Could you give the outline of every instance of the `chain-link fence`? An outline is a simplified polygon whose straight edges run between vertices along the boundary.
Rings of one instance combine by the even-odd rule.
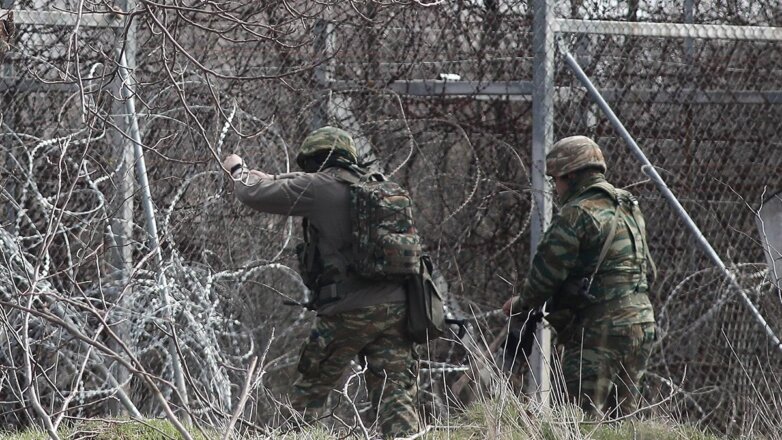
[[[209,2],[186,5],[116,1],[111,7],[64,0],[51,4],[29,0],[3,3],[15,11],[16,35],[2,65],[2,144],[4,344],[4,422],[25,424],[42,417],[27,406],[26,381],[38,382],[38,400],[82,416],[133,407],[144,413],[162,413],[164,404],[147,396],[155,388],[173,406],[188,404],[193,418],[211,423],[229,418],[252,356],[261,357],[264,376],[244,419],[252,425],[267,420],[294,373],[299,341],[307,334],[311,315],[282,304],[305,294],[295,272],[293,248],[300,237],[298,220],[257,214],[235,202],[219,160],[231,151],[242,155],[250,166],[270,172],[288,171],[299,143],[312,127],[330,122],[352,131],[363,152],[414,194],[419,229],[449,286],[449,307],[455,314],[479,316],[475,328],[496,336],[504,324],[495,310],[517,288],[529,265],[531,230],[543,225],[533,215],[534,167],[533,140],[533,92],[540,84],[533,47],[533,7],[522,1],[449,2],[442,4]],[[780,359],[764,332],[643,173],[638,162],[563,61],[560,49],[572,53],[777,333],[782,303],[768,282],[754,214],[765,192],[778,192],[780,91],[779,6],[686,1],[682,2],[637,1],[619,5],[573,1],[554,4],[549,23],[551,65],[548,100],[549,140],[578,133],[593,136],[605,150],[611,180],[638,193],[648,221],[651,248],[662,272],[652,288],[661,334],[650,368],[649,398],[655,403],[674,390],[672,412],[721,430],[746,431],[751,408],[776,405]],[[433,368],[422,375],[426,401],[445,406],[461,378],[466,353],[458,344],[439,340],[429,352]],[[87,338],[105,343],[105,352],[93,347],[45,314],[26,324],[27,309],[50,311],[54,307]],[[144,201],[151,200],[162,260],[157,264]],[[624,26],[626,22],[693,22],[691,28]],[[146,172],[152,197],[147,200],[134,179]],[[145,382],[138,369],[174,383]],[[140,168],[134,140],[140,139],[146,166]],[[41,369],[24,370],[33,359]],[[762,420],[769,428],[779,420]]]
[[[764,249],[756,228],[757,211],[766,197],[781,185],[776,170],[782,162],[782,151],[776,138],[781,111],[777,89],[782,33],[776,28],[685,25],[601,23],[560,20],[561,49],[573,54],[719,255],[737,277],[749,301],[744,300],[707,254],[651,181],[620,136],[563,62],[559,70],[555,125],[558,136],[576,132],[592,135],[604,148],[612,169],[608,174],[618,185],[631,186],[641,198],[649,224],[652,249],[661,271],[654,288],[661,336],[651,367],[651,383],[657,382],[662,392],[673,388],[681,392],[674,398],[689,417],[738,434],[767,401],[775,409],[779,401],[778,386],[758,386],[779,373],[781,354],[771,335],[779,337],[780,296],[768,277],[768,266],[763,263]],[[771,324],[767,330],[748,302]]]

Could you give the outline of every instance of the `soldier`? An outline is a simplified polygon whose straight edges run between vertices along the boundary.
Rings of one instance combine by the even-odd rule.
[[[289,394],[291,406],[302,413],[323,407],[330,391],[338,386],[338,381],[352,360],[358,356],[360,364],[367,366],[366,383],[373,410],[372,414],[377,416],[380,429],[386,436],[407,434],[418,430],[418,417],[415,410],[416,384],[416,366],[413,343],[406,334],[406,311],[404,286],[401,282],[363,279],[352,273],[350,265],[352,248],[349,182],[354,182],[358,168],[357,153],[353,139],[346,131],[332,127],[323,127],[308,134],[295,161],[304,172],[273,176],[257,170],[247,170],[239,156],[232,154],[225,159],[223,165],[234,179],[236,197],[250,207],[261,212],[304,217],[306,242],[297,249],[303,278],[316,295],[312,306],[317,312],[317,318],[307,340],[303,345],[297,369],[300,374]]]
[[[625,190],[617,189],[605,180],[606,166],[602,152],[595,142],[585,136],[573,136],[558,140],[546,158],[547,174],[552,177],[561,207],[539,244],[528,275],[519,296],[509,299],[503,306],[506,316],[546,305],[547,319],[557,332],[557,342],[563,349],[561,364],[569,399],[591,414],[629,415],[639,407],[640,387],[655,336],[654,313],[648,297],[647,273],[656,271],[648,250],[644,220],[634,196]]]

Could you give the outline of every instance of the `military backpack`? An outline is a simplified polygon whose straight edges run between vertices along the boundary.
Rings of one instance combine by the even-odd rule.
[[[368,173],[350,182],[350,206],[353,240],[353,255],[352,270],[361,277],[372,279],[403,279],[411,275],[419,274],[422,249],[421,240],[413,223],[412,200],[406,190],[396,183],[388,180],[381,173]]]
[[[342,169],[338,175],[338,179],[350,185],[350,200],[349,204],[353,245],[349,271],[360,278],[374,280],[396,280],[404,283],[407,297],[407,331],[413,342],[422,343],[442,336],[448,323],[461,325],[459,336],[463,336],[464,322],[445,318],[442,295],[432,277],[434,270],[430,257],[422,254],[421,239],[413,223],[412,200],[408,192],[398,184],[388,180],[380,173],[360,173]],[[346,275],[339,272],[333,264],[322,259],[317,249],[318,233],[304,220],[304,234],[305,242],[297,247],[302,278],[315,293],[313,301],[305,306],[312,308],[340,298],[338,291],[324,299],[323,286],[336,286]]]

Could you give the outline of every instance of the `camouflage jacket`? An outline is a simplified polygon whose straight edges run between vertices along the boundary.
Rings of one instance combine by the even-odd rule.
[[[607,182],[601,173],[584,178],[569,194],[563,194],[560,212],[553,217],[551,224],[540,243],[516,305],[521,308],[538,307],[548,301],[554,311],[568,309],[583,321],[608,322],[615,326],[654,322],[654,314],[648,298],[647,271],[651,264],[646,243],[645,222],[635,199],[629,192],[615,188]],[[607,253],[596,274],[587,295],[578,291],[583,279],[591,277],[610,232],[615,212],[618,216],[615,234]]]
[[[236,182],[235,191],[237,198],[249,207],[261,212],[291,216],[306,217],[311,228],[318,232],[317,244],[321,257],[344,270],[350,260],[353,240],[349,208],[350,189],[343,176],[345,171],[335,168],[328,168],[320,172],[312,173],[291,173],[263,178],[262,174],[252,171]],[[397,282],[374,281],[366,283],[352,283],[354,289],[346,294],[343,299],[318,308],[318,314],[325,316],[381,303],[400,302],[405,301],[405,293],[401,283]]]

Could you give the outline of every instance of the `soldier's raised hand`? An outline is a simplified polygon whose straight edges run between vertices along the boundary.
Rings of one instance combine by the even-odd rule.
[[[229,154],[224,160],[222,165],[224,169],[232,175],[239,169],[243,166],[243,161],[241,157],[235,154]]]

